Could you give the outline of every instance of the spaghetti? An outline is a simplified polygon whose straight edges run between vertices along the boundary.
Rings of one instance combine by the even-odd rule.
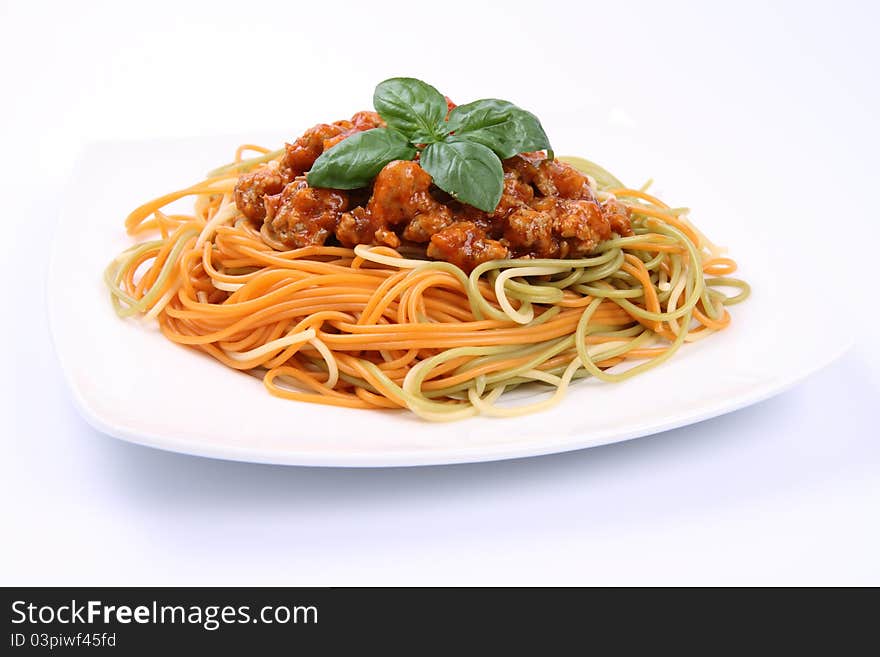
[[[668,360],[684,343],[706,338],[731,323],[728,307],[746,299],[750,286],[732,276],[737,266],[689,222],[686,209],[671,208],[642,189],[630,189],[595,164],[575,157],[565,160],[588,175],[599,199],[615,198],[631,215],[633,234],[604,241],[586,257],[575,259],[508,259],[483,262],[469,274],[447,262],[425,260],[424,250],[365,245],[288,247],[237,211],[232,194],[239,175],[281,154],[249,144],[238,149],[233,163],[215,170],[206,180],[141,205],[125,220],[131,236],[156,236],[124,251],[106,268],[105,277],[117,313],[123,317],[142,315],[156,320],[167,339],[205,352],[228,367],[259,375],[270,394],[286,399],[363,409],[407,408],[426,420],[453,420],[475,415],[512,416],[546,409],[561,400],[573,380],[591,376],[611,383],[626,379]],[[551,396],[516,407],[500,401],[502,394],[526,383],[549,387]],[[166,206],[187,196],[195,199],[193,214],[173,214]],[[249,160],[243,157],[247,150],[258,154]]]

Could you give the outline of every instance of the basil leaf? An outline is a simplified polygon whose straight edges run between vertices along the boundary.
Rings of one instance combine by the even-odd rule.
[[[394,160],[412,160],[415,156],[416,150],[402,133],[389,128],[376,128],[370,130],[353,134],[323,153],[318,158],[307,175],[307,181],[310,186],[338,189],[354,189],[368,186],[384,166]]]
[[[457,199],[486,212],[491,212],[498,206],[503,190],[503,171],[500,159],[487,147],[480,144],[467,141],[452,141],[429,144],[422,152],[420,162],[423,169],[432,176],[433,183]]]
[[[473,130],[502,123],[508,120],[510,111],[517,108],[514,104],[507,101],[496,99],[484,99],[457,106],[450,111],[448,126],[450,130],[457,133],[462,131]]]
[[[445,98],[438,90],[424,82],[413,78],[391,78],[380,83],[375,90],[373,100],[374,107],[389,126],[402,132],[414,143],[428,143],[439,140],[446,134],[445,121],[447,106]]]
[[[551,150],[550,142],[539,121],[536,116],[506,101],[495,99],[483,99],[454,108],[450,114],[448,128],[456,137],[479,143],[493,150],[500,158],[505,159],[522,152],[542,150]]]

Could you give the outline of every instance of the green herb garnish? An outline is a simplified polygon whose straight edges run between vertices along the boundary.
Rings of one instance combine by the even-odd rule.
[[[394,160],[411,160],[420,152],[420,165],[432,177],[434,184],[460,201],[487,212],[494,210],[500,200],[503,189],[503,173],[501,160],[522,152],[544,150],[553,158],[549,141],[537,117],[505,100],[485,99],[458,106],[449,113],[448,122],[446,99],[433,87],[415,78],[391,78],[376,86],[373,101],[374,107],[387,124],[387,128],[378,128],[355,134],[326,151],[318,158],[307,175],[307,181],[311,186],[341,189],[353,189],[367,186],[385,165]]]

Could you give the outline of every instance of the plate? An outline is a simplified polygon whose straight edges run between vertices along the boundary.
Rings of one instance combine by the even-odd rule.
[[[696,176],[689,179],[673,165],[662,190],[691,201],[695,222],[718,242],[727,243],[754,291],[747,303],[732,308],[732,327],[706,340],[684,346],[669,363],[622,383],[576,382],[560,405],[544,413],[512,419],[478,417],[453,423],[430,424],[404,411],[369,411],[328,407],[277,399],[269,395],[257,378],[229,370],[204,355],[166,341],[150,322],[120,319],[113,313],[101,274],[111,257],[131,243],[122,226],[126,213],[145,200],[196,181],[201,173],[227,160],[237,144],[254,139],[247,138],[225,137],[132,143],[118,142],[92,145],[80,158],[59,221],[48,277],[49,316],[57,354],[79,410],[89,423],[106,434],[136,443],[189,454],[244,461],[311,466],[404,466],[497,460],[575,450],[653,434],[739,409],[781,392],[839,356],[849,343],[829,344],[819,322],[796,321],[817,297],[816,286],[792,286],[786,254],[771,253],[772,233],[755,227],[770,225],[766,216],[735,217],[736,210]],[[601,153],[612,152],[614,161],[640,164],[616,173],[629,180],[650,176],[640,157],[637,139],[608,139],[571,151],[602,162]],[[276,135],[262,142],[277,145],[285,139]]]

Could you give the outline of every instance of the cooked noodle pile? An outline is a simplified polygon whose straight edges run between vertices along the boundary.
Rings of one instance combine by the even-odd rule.
[[[728,326],[731,320],[727,307],[748,297],[748,284],[730,276],[737,268],[686,219],[686,210],[672,208],[642,190],[629,189],[596,165],[574,157],[567,160],[590,176],[600,199],[614,195],[629,210],[635,235],[603,241],[590,257],[574,260],[513,259],[484,262],[468,275],[450,263],[424,260],[424,252],[360,245],[354,249],[325,245],[290,250],[240,215],[231,196],[239,173],[277,154],[248,145],[238,150],[235,161],[204,181],[142,205],[127,218],[126,227],[131,236],[155,235],[157,239],[138,243],[117,257],[105,272],[117,313],[124,317],[142,314],[157,320],[163,334],[172,341],[199,349],[231,368],[258,374],[271,394],[288,399],[355,408],[378,409],[407,408],[427,420],[453,420],[474,415],[511,416],[543,410],[559,401],[573,380],[589,376],[611,382],[627,379],[670,358],[683,343],[701,339]],[[550,387],[551,395],[518,407],[497,403],[504,392],[531,382]],[[195,198],[193,215],[165,213],[162,208],[188,195]],[[262,154],[250,160],[241,160],[245,148]]]

